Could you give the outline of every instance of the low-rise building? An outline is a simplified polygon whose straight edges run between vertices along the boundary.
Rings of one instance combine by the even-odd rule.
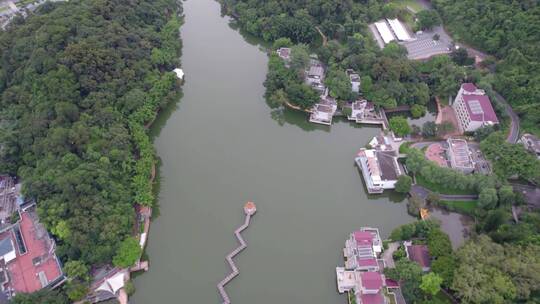
[[[326,88],[324,85],[324,80],[325,70],[323,64],[317,60],[311,59],[309,68],[306,72],[305,77],[305,82],[313,88],[322,94],[325,92]]]
[[[539,160],[540,158],[540,139],[534,135],[526,133],[521,137],[520,141],[528,151],[536,155]]]
[[[397,160],[397,156],[395,151],[383,151],[361,148],[355,160],[356,163],[362,172],[367,189],[369,193],[382,193],[386,189],[394,189],[399,176],[403,174],[403,173]]]
[[[358,93],[360,92],[361,80],[359,74],[355,73],[353,70],[349,69],[346,72],[349,78],[351,83],[351,87],[352,91]]]
[[[319,103],[315,104],[311,111],[309,121],[315,123],[327,125],[331,125],[332,121],[334,115],[337,110],[337,101],[333,98],[326,94],[321,97]]]
[[[291,49],[289,48],[279,48],[276,52],[280,58],[281,58],[287,62],[289,62],[291,58],[290,57],[291,53]]]
[[[404,243],[407,258],[411,261],[415,262],[421,267],[424,272],[430,271],[431,259],[427,245],[414,245],[409,241],[405,242]]]
[[[484,90],[478,89],[473,83],[463,83],[452,105],[459,123],[461,129],[465,132],[472,132],[483,126],[490,125],[494,125],[499,123],[498,119],[493,108],[489,97],[486,95]]]
[[[472,173],[475,167],[471,157],[467,141],[460,139],[447,138],[447,143],[448,145],[447,154],[450,161],[451,168],[460,171],[464,173]]]

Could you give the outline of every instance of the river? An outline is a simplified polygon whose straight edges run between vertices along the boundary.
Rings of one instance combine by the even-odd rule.
[[[359,148],[381,131],[377,128],[361,127],[345,122],[337,122],[330,128],[308,124],[305,114],[289,111],[276,116],[263,99],[267,57],[259,46],[248,43],[240,33],[232,28],[228,17],[221,17],[219,4],[211,0],[190,0],[183,3],[186,19],[181,31],[184,46],[182,60],[186,77],[183,100],[162,113],[153,128],[157,153],[161,159],[158,215],[152,224],[147,250],[150,261],[150,271],[135,278],[136,292],[130,302],[137,304],[185,303],[210,304],[221,303],[216,285],[230,270],[224,260],[226,254],[237,245],[233,232],[244,220],[242,205],[249,200],[256,202],[258,211],[244,235],[249,247],[236,258],[241,274],[226,287],[234,304],[274,304],[278,303],[311,304],[345,303],[346,298],[336,292],[335,267],[343,263],[342,248],[349,233],[360,226],[376,226],[387,236],[396,226],[412,221],[399,197],[381,196],[368,197],[359,172],[354,165],[353,158]]]

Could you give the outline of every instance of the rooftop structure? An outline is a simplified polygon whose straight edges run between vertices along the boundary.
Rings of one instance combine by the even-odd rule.
[[[276,51],[278,55],[278,56],[287,62],[291,60],[290,59],[291,49],[289,48],[280,48]]]
[[[345,268],[350,270],[379,271],[379,265],[377,259],[378,255],[382,252],[382,242],[377,228],[363,227],[352,233],[346,243],[344,250],[345,264]]]
[[[317,60],[311,59],[309,69],[305,73],[305,83],[321,93],[324,93],[326,89],[324,85],[324,78],[325,70],[321,62]]]
[[[429,251],[427,245],[414,245],[410,242],[405,242],[405,246],[407,258],[412,261],[418,263],[424,272],[430,271],[431,261]]]
[[[387,19],[389,25],[398,40],[403,41],[408,41],[412,39],[408,32],[401,22],[397,19]]]
[[[346,72],[349,77],[351,84],[351,88],[353,92],[359,93],[360,91],[361,80],[359,74],[355,73],[352,69],[348,69]]]
[[[489,98],[485,93],[485,91],[477,88],[473,83],[463,83],[456,97],[452,106],[456,113],[460,127],[465,132],[472,132],[483,126],[497,124],[499,123]]]
[[[395,40],[395,38],[387,24],[384,20],[375,23],[375,26],[377,30],[384,42],[386,44],[390,43],[390,42]]]
[[[394,189],[399,175],[402,175],[403,173],[397,161],[397,156],[395,151],[381,151],[362,148],[355,159],[356,163],[361,170],[369,193],[381,193],[386,189]]]
[[[520,141],[524,146],[527,150],[535,154],[540,160],[540,139],[537,137],[531,134],[525,134],[521,137]]]
[[[474,169],[474,164],[471,158],[468,146],[466,141],[461,139],[456,139],[448,138],[447,142],[448,144],[448,148],[447,152],[450,162],[452,168],[460,171],[464,173],[471,173]]]

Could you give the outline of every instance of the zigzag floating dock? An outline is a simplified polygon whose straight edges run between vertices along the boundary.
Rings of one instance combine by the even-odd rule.
[[[238,241],[239,241],[240,245],[227,255],[226,259],[229,264],[232,271],[221,281],[216,285],[223,300],[223,304],[231,304],[230,299],[227,293],[224,288],[227,284],[239,274],[239,271],[233,260],[234,257],[247,247],[247,243],[246,242],[241,235],[241,232],[249,226],[251,217],[256,211],[256,205],[252,202],[247,202],[244,206],[244,212],[246,216],[244,224],[237,228],[234,232]]]

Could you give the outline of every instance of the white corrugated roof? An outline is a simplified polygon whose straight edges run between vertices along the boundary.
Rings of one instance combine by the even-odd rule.
[[[401,22],[397,19],[387,19],[387,20],[390,25],[390,26],[396,35],[398,39],[399,40],[403,41],[407,41],[412,39],[411,37]]]
[[[395,39],[393,35],[385,21],[379,21],[381,22],[376,22],[375,25],[382,38],[385,43],[386,44],[390,42],[395,40]]]

